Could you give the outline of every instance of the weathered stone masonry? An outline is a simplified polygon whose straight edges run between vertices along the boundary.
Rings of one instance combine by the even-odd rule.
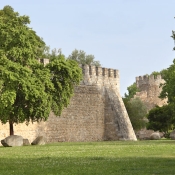
[[[165,83],[165,80],[161,78],[161,75],[157,75],[156,78],[154,75],[146,76],[147,75],[143,76],[136,77],[136,83],[139,90],[140,91],[136,93],[135,97],[139,97],[146,105],[148,110],[152,109],[156,105],[161,106],[165,104],[167,104],[167,99],[162,100],[162,99],[159,98],[160,92],[161,94],[162,89],[159,85]]]
[[[160,86],[161,83],[165,83],[165,79],[164,81],[161,77],[161,75],[157,75],[156,78],[154,75],[146,76],[147,75],[143,76],[136,77],[136,83],[139,90],[139,92],[137,92],[134,98],[139,97],[146,106],[148,111],[153,108],[156,106],[154,105],[162,106],[165,104],[167,104],[167,99],[160,100],[162,99],[159,98],[160,92],[161,94],[162,89]],[[144,127],[143,129],[137,132],[137,138],[142,139],[146,139],[150,138],[150,135],[155,131],[151,130],[146,130]]]
[[[47,142],[70,141],[91,141],[114,140],[137,140],[121,97],[119,93],[119,74],[118,70],[109,69],[85,65],[81,66],[84,75],[84,79],[79,86],[75,87],[75,93],[70,102],[68,108],[64,109],[60,117],[56,117],[53,113],[51,113],[47,122],[43,122],[31,124],[27,126],[24,124],[19,124],[14,126],[15,134],[23,136],[23,138],[28,138],[31,142],[38,136],[42,135],[46,137]],[[8,124],[4,125],[0,125],[0,140],[8,136],[9,134],[9,128]]]

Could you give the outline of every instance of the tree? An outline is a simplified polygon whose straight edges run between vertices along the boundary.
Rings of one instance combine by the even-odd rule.
[[[139,90],[136,84],[137,83],[133,83],[133,84],[128,87],[127,86],[128,94],[125,93],[125,98],[124,96],[123,101],[125,105],[127,112],[131,121],[133,127],[136,131],[141,129],[145,127],[146,125],[147,120],[145,119],[147,111],[147,109],[145,105],[140,99],[141,98],[134,98],[134,94],[135,96],[136,92],[139,92]]]
[[[147,115],[147,117],[149,121],[147,125],[147,129],[154,129],[152,130],[157,131],[164,132],[166,137],[168,135],[169,131],[173,131],[171,130],[175,129],[175,116],[174,105],[169,104],[161,107],[157,106],[155,108],[151,109]]]
[[[125,93],[124,95],[126,99],[127,97],[128,101],[129,99],[133,98],[137,91],[138,93],[139,91],[139,90],[136,84],[137,83],[133,83],[133,84],[128,87],[127,86],[128,94]]]
[[[0,12],[0,88],[0,119],[3,124],[9,122],[10,128],[10,135],[14,135],[13,126],[14,123],[19,123],[26,122],[26,123],[44,120],[45,121],[48,117],[51,110],[57,115],[60,115],[63,108],[67,106],[73,93],[74,86],[79,84],[82,76],[81,70],[76,62],[72,60],[66,60],[64,55],[60,54],[50,59],[50,63],[45,66],[38,62],[38,59],[43,55],[42,51],[45,46],[44,41],[29,27],[30,21],[28,16],[20,16],[18,12],[14,12],[13,8],[9,6],[5,6]]]
[[[97,67],[101,66],[99,62],[100,61],[95,61],[94,58],[95,58],[94,55],[86,55],[86,54],[85,52],[81,50],[79,52],[76,48],[74,51],[72,51],[71,55],[68,56],[68,59],[71,59],[76,61],[80,64],[84,64],[97,66]]]
[[[172,65],[171,64],[169,68],[165,69],[164,68],[163,74],[163,78],[165,81],[165,83],[160,85],[163,87],[162,88],[162,91],[160,95],[160,98],[166,98],[168,99],[168,103],[175,103],[175,58]]]
[[[147,111],[146,107],[142,101],[141,102],[140,98],[135,98],[131,99],[125,98],[123,100],[127,111],[132,124],[134,130],[136,130],[136,131],[141,129],[145,127],[147,122],[146,117],[145,119]]]
[[[160,72],[154,71],[149,75],[154,75],[154,77],[158,77],[156,76],[161,74],[161,72]]]
[[[165,83],[161,84],[162,90],[159,97],[163,99],[166,98],[168,99],[168,105],[165,105],[161,107],[157,106],[149,111],[148,115],[147,116],[149,120],[149,122],[147,128],[149,129],[158,130],[165,133],[165,136],[168,135],[171,130],[175,129],[175,60],[174,58],[173,63],[169,68],[165,69],[163,69],[160,73],[165,81]],[[175,31],[172,31],[172,36],[171,36],[175,41]],[[175,47],[172,49],[175,50]]]
[[[164,134],[167,135],[168,135],[169,131],[175,129],[175,60],[174,58],[173,63],[169,68],[165,69],[163,69],[160,73],[165,81],[165,83],[161,84],[162,90],[159,97],[163,99],[166,98],[168,99],[168,105],[165,105],[161,107],[157,106],[149,111],[148,116],[149,122],[147,128],[149,129],[158,130],[166,133]],[[175,41],[175,31],[172,31],[172,36],[171,36]],[[175,47],[172,49],[175,50]]]
[[[45,46],[41,48],[42,56],[40,57],[45,58],[46,58],[50,60],[53,58],[57,57],[59,55],[63,55],[64,56],[62,53],[61,49],[57,49],[55,48],[51,50],[49,46]]]
[[[175,60],[174,58],[173,63],[169,68],[162,70],[163,78],[165,81],[165,83],[160,85],[162,86],[162,91],[160,95],[160,99],[161,97],[162,99],[166,98],[168,99],[168,103],[171,104],[175,104]],[[172,36],[171,36],[175,42],[175,31],[172,31]],[[172,49],[175,50],[175,47]]]
[[[172,31],[172,36],[171,36],[175,42],[175,31]],[[175,50],[175,47],[172,49]]]

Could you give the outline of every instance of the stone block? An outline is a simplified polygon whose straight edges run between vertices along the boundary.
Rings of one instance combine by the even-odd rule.
[[[45,143],[45,138],[43,136],[39,136],[30,144],[35,145],[45,145],[46,141]]]
[[[23,139],[23,145],[26,146],[30,145],[30,143],[28,139]]]
[[[159,132],[155,132],[151,134],[150,137],[151,140],[159,140],[161,138]]]
[[[175,130],[170,133],[170,138],[173,140],[175,140]]]
[[[5,147],[21,146],[23,146],[23,137],[18,135],[12,135],[5,138],[6,139],[1,140],[1,144]]]

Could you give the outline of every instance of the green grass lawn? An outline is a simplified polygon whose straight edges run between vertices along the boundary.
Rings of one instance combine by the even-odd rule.
[[[175,141],[167,140],[161,140],[159,141],[143,141],[131,142],[125,141],[107,142],[103,142],[63,143],[59,143],[49,144],[42,146],[35,146],[13,147],[0,147],[0,175],[175,175]]]

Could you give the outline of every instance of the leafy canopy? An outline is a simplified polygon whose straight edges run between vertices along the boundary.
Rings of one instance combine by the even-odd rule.
[[[39,48],[43,47],[45,44],[40,37],[36,35],[35,31],[28,27],[28,24],[30,24],[30,20],[28,16],[19,16],[19,13],[15,12],[14,12],[13,8],[9,6],[5,6],[0,12],[0,50],[1,54],[5,55],[8,59],[14,62],[16,62],[24,66],[29,64],[34,59],[39,58],[37,57],[41,54],[39,52]]]
[[[85,52],[81,50],[79,52],[76,48],[74,51],[72,51],[71,55],[68,56],[68,59],[70,59],[74,60],[80,64],[84,64],[97,66],[97,67],[101,66],[99,61],[95,61],[94,58],[95,58],[94,55],[86,55],[86,54]]]
[[[126,99],[127,97],[128,101],[129,99],[133,98],[137,91],[138,93],[139,91],[139,90],[136,84],[137,83],[133,83],[133,84],[128,87],[127,86],[128,94],[125,93],[124,95]]]
[[[171,64],[169,68],[163,70],[163,77],[165,81],[164,85],[163,83],[162,86],[162,91],[160,95],[160,98],[166,98],[168,99],[168,103],[175,103],[175,58],[172,65]]]
[[[2,123],[10,122],[10,124],[23,122],[47,120],[51,109],[56,115],[60,115],[63,108],[67,106],[73,93],[74,86],[79,84],[82,76],[81,70],[76,62],[72,60],[66,60],[64,55],[60,54],[50,59],[50,63],[44,67],[38,60],[43,54],[43,49],[45,45],[44,41],[29,27],[30,21],[28,16],[20,16],[18,12],[14,12],[13,8],[9,6],[5,6],[0,12],[0,88],[0,119]]]

